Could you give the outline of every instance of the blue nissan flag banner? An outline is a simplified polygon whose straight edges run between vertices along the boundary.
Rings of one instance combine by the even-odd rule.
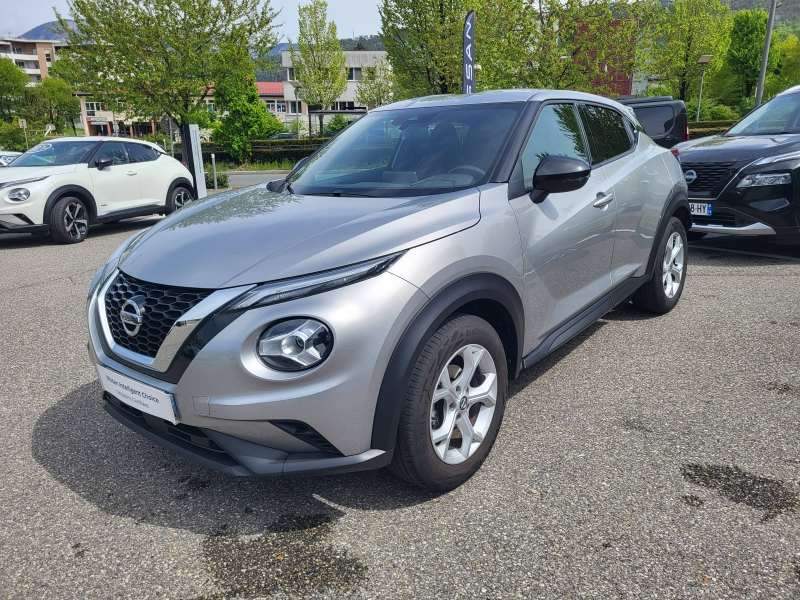
[[[462,93],[465,94],[475,93],[474,62],[474,12],[472,9],[467,15],[464,23],[463,34],[463,53],[462,76]]]

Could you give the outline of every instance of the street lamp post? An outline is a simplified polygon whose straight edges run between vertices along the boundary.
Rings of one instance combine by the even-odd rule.
[[[696,117],[695,121],[698,122],[699,121],[700,111],[701,104],[705,70],[707,65],[712,59],[714,55],[702,55],[698,58],[698,62],[701,66],[701,78],[698,101],[696,112]]]
[[[301,104],[297,97],[297,91],[301,88],[301,84],[297,81],[290,81],[290,83],[294,88],[296,116],[296,126],[298,139],[300,138],[299,117]],[[309,131],[309,142],[310,140],[310,129]]]
[[[757,86],[755,102],[755,107],[760,106],[762,99],[770,46],[772,30],[774,22],[777,0],[771,0],[771,4],[766,33],[765,40],[760,67],[760,71]]]

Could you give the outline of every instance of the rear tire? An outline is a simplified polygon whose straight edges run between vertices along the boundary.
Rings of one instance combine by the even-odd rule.
[[[167,216],[185,205],[194,200],[192,192],[186,186],[179,185],[172,189],[167,200],[167,207],[165,213]]]
[[[686,276],[688,255],[686,231],[681,221],[675,217],[669,219],[666,229],[656,249],[657,253],[652,278],[635,293],[632,299],[634,306],[642,310],[659,314],[664,314],[672,310],[677,304],[682,294]]]
[[[418,357],[406,390],[406,396],[399,423],[397,441],[390,469],[396,475],[415,485],[439,492],[452,490],[465,482],[480,468],[494,444],[504,412],[508,379],[506,358],[501,339],[488,322],[473,315],[462,315],[450,319],[434,333]]]
[[[82,201],[75,197],[63,197],[57,201],[52,210],[50,220],[50,235],[57,243],[68,244],[82,242],[88,233],[88,211]]]

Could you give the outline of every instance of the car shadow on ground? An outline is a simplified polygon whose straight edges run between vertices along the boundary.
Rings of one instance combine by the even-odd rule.
[[[101,238],[110,235],[135,231],[150,227],[159,221],[162,217],[146,217],[121,221],[117,223],[97,224],[90,227],[87,238]],[[32,248],[51,245],[55,246],[60,245],[48,235],[14,234],[2,234],[0,238],[0,250],[7,248]]]
[[[238,478],[215,472],[186,460],[154,444],[115,421],[103,408],[99,383],[94,382],[74,389],[38,419],[32,434],[32,453],[36,461],[60,483],[109,514],[132,519],[138,523],[148,523],[209,535],[221,533],[256,534],[286,515],[327,515],[336,520],[342,513],[332,504],[367,510],[392,510],[433,500],[437,495],[412,487],[383,470],[372,480],[353,474],[313,478],[279,479]]]

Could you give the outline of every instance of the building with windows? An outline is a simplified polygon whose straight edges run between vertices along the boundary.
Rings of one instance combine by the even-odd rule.
[[[59,40],[35,40],[22,38],[5,37],[0,39],[0,58],[11,60],[31,78],[29,85],[34,85],[49,76],[49,69],[56,58],[57,49],[64,46]]]
[[[365,68],[375,67],[378,62],[386,59],[387,52],[375,50],[371,51],[345,51],[345,64],[348,76],[347,88],[331,108],[335,110],[365,110],[364,106],[359,106],[356,100],[356,94],[359,81]],[[294,118],[299,114],[308,114],[308,108],[306,104],[298,101],[295,92],[295,88],[298,84],[292,67],[291,54],[290,50],[282,50],[281,55],[281,65],[287,69],[287,81],[283,82],[283,96],[289,110],[294,110],[298,112],[287,112],[286,117]]]

